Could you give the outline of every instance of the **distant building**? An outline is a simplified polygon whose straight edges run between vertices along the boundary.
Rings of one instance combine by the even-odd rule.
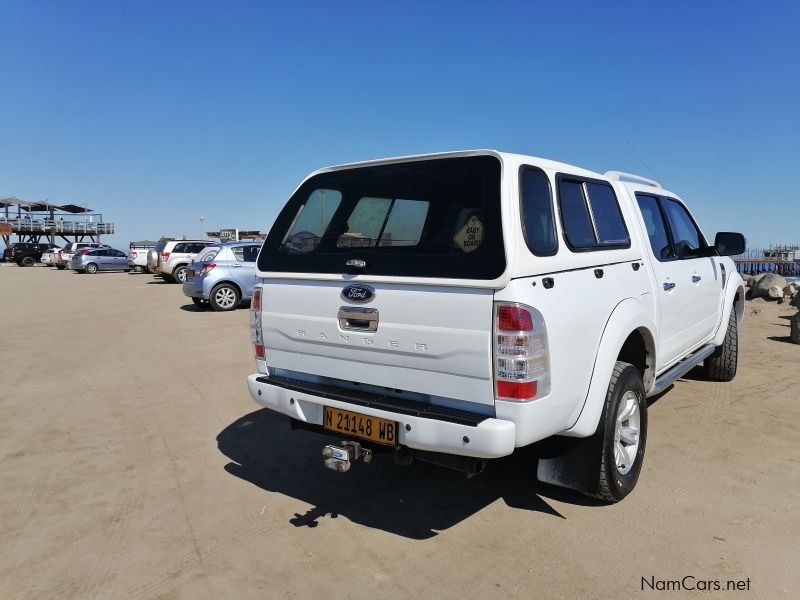
[[[798,247],[779,246],[778,247],[763,251],[764,257],[776,260],[800,261],[800,248]]]

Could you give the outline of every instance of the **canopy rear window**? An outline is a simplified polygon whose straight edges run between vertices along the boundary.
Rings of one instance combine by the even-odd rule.
[[[494,156],[450,158],[351,169],[320,174],[306,181],[291,198],[271,229],[258,260],[258,269],[268,272],[351,274],[491,280],[500,276],[506,267],[500,211],[500,163]],[[364,261],[364,268],[346,265],[347,261]]]

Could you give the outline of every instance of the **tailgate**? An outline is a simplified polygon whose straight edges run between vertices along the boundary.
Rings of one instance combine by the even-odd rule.
[[[489,405],[494,403],[493,376],[491,365],[491,345],[493,289],[376,283],[368,285],[375,297],[367,303],[354,303],[341,297],[346,284],[340,282],[287,279],[269,279],[263,284],[262,323],[267,363],[271,369],[275,368]],[[350,327],[375,330],[355,330]]]

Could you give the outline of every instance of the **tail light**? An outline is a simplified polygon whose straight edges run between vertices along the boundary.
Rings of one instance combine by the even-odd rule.
[[[203,263],[199,272],[199,275],[204,275],[211,271],[212,269],[216,267],[216,263],[210,262],[208,263]]]
[[[262,296],[262,288],[256,285],[251,301],[250,318],[251,340],[253,344],[257,367],[260,373],[267,374],[266,361],[261,318]]]
[[[169,259],[170,253],[168,252],[162,252],[161,254],[162,260],[164,260],[165,261]]]
[[[495,373],[495,395],[498,400],[528,401],[545,396],[550,392],[549,348],[545,322],[540,312],[531,307],[514,303],[495,303],[494,343]]]
[[[133,250],[131,250],[131,256],[132,258],[136,258],[137,256],[137,251]]]

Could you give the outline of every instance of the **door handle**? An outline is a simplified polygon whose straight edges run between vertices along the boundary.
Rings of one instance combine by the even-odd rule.
[[[377,331],[379,319],[378,309],[370,308],[341,307],[337,315],[340,328],[344,330],[350,330],[370,332]]]
[[[698,275],[693,275],[692,277],[692,281],[693,283],[697,283],[701,281],[702,277]]]
[[[669,291],[675,288],[676,284],[673,282],[666,282],[663,284],[663,288],[665,291]]]
[[[231,266],[238,268],[240,268],[243,266],[240,264],[235,263]]]

